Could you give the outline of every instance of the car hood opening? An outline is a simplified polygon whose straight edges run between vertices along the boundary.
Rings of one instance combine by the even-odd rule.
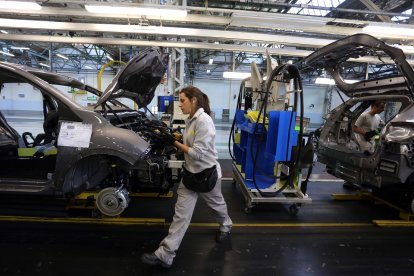
[[[390,91],[401,91],[401,93],[414,97],[414,71],[406,59],[405,55],[401,49],[391,46],[376,38],[366,34],[356,34],[339,40],[325,46],[306,57],[302,62],[306,70],[310,68],[317,69],[324,69],[331,75],[339,89],[349,97],[364,96],[379,94],[385,94]],[[384,60],[381,56],[385,53],[388,57],[389,63],[395,63],[397,69],[400,75],[378,77],[374,79],[360,80],[354,83],[347,83],[341,76],[341,69],[345,63],[360,58],[371,58],[378,59],[380,63]]]
[[[168,66],[168,62],[169,58],[167,53],[163,53],[159,47],[151,47],[141,52],[129,61],[127,65],[122,69],[118,73],[106,89],[96,105],[97,106],[102,104],[109,100],[122,97],[129,98],[136,102],[139,108],[146,107],[153,99],[155,90],[158,85],[164,76]]]

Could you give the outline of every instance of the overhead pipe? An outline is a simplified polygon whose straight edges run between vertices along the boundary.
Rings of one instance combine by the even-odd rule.
[[[97,80],[97,86],[98,90],[101,90],[102,74],[103,76],[104,71],[106,68],[115,64],[124,65],[126,65],[126,63],[120,60],[121,61],[115,60],[111,61],[109,61],[109,62],[103,65],[98,73]]]

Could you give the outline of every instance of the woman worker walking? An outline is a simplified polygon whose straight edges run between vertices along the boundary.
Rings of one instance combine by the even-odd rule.
[[[214,124],[210,114],[211,113],[208,96],[195,87],[190,86],[181,90],[179,96],[179,106],[184,114],[189,114],[183,136],[183,144],[172,138],[171,143],[185,154],[185,169],[192,173],[197,173],[214,166],[217,168],[218,178],[215,187],[210,191],[205,193],[201,193],[188,189],[181,180],[177,191],[178,197],[175,206],[175,213],[167,235],[161,242],[158,249],[151,253],[146,253],[142,255],[141,259],[143,263],[154,266],[161,266],[165,268],[170,268],[177,251],[188,227],[199,195],[204,199],[209,207],[214,211],[219,228],[216,238],[216,242],[221,242],[229,238],[232,225],[232,221],[228,215],[227,206],[221,191],[221,168],[218,161],[217,152],[215,148],[215,140],[216,132]]]

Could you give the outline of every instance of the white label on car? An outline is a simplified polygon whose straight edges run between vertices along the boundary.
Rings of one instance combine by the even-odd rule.
[[[89,148],[90,141],[92,132],[92,126],[93,125],[79,122],[62,122],[59,133],[58,142],[58,146],[76,147]]]

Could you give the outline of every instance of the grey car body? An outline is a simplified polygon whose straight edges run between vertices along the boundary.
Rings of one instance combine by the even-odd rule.
[[[137,191],[148,190],[164,193],[172,187],[177,179],[167,165],[175,149],[165,143],[161,133],[170,131],[167,126],[149,114],[129,108],[117,101],[117,98],[126,97],[135,101],[139,107],[145,107],[153,98],[155,89],[166,72],[169,56],[154,46],[140,53],[132,59],[116,76],[106,91],[103,93],[75,79],[57,74],[36,69],[28,68],[19,65],[0,62],[0,81],[2,85],[10,83],[18,84],[26,83],[31,85],[42,94],[44,122],[43,126],[45,133],[37,135],[29,144],[30,133],[21,134],[14,129],[0,111],[0,193],[46,194],[68,196],[75,196],[87,190],[100,190],[113,187],[118,193],[120,188],[126,191]],[[91,125],[93,130],[88,147],[59,146],[59,129],[64,122],[74,122]],[[90,107],[84,107],[75,102],[58,90],[54,85],[61,85],[93,93],[99,97],[97,105]],[[35,154],[31,156],[21,156],[18,152],[23,148],[40,148],[45,145],[56,147],[57,153],[52,155]]]
[[[358,34],[337,41],[328,45],[313,53],[304,59],[304,64],[313,68],[325,69],[334,79],[338,90],[350,98],[326,114],[325,122],[321,128],[317,130],[316,150],[318,161],[325,164],[328,172],[342,179],[372,188],[376,192],[390,191],[392,189],[403,191],[399,203],[414,210],[414,106],[413,102],[414,84],[414,72],[402,51],[366,34]],[[375,151],[371,153],[358,150],[352,128],[359,116],[365,111],[369,110],[370,106],[376,100],[384,100],[387,104],[385,115],[385,125],[382,129],[376,143]],[[385,74],[381,76],[359,81],[351,84],[345,82],[342,76],[344,65],[349,59],[367,56],[384,56],[384,54],[389,56],[396,64],[390,70],[397,74]]]

